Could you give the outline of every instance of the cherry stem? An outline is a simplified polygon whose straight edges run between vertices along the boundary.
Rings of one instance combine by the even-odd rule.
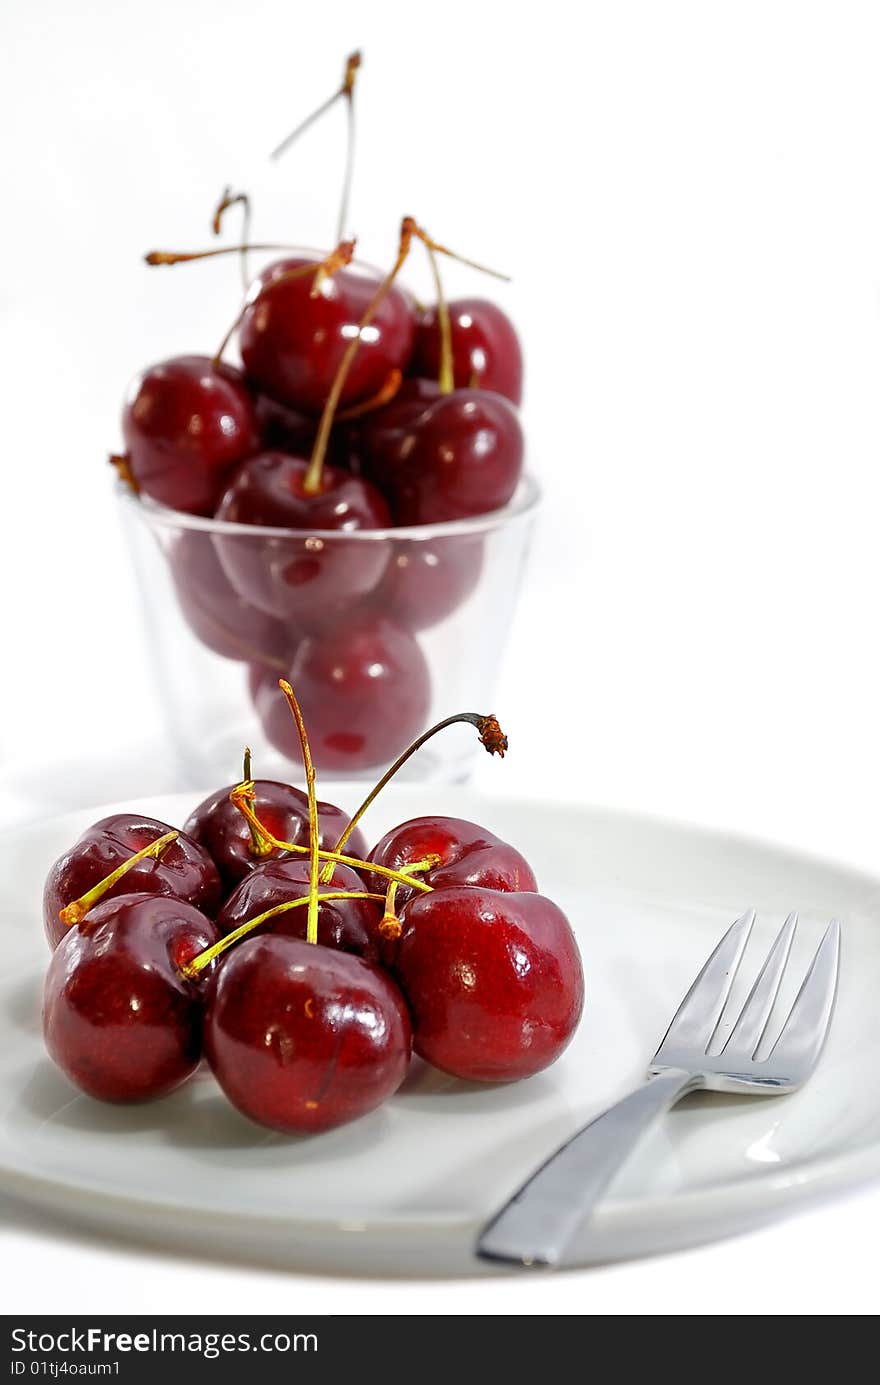
[[[390,881],[385,898],[385,912],[377,929],[383,937],[389,940],[395,940],[400,937],[402,930],[396,911],[395,905],[398,882]]]
[[[286,699],[296,725],[301,744],[308,798],[310,875],[309,884],[307,931],[306,940],[310,943],[317,944],[318,910],[319,843],[319,830],[314,770],[307,733],[301,711],[291,685],[284,679],[279,679],[279,686]]]
[[[419,892],[426,893],[431,892],[431,887],[412,876],[412,872],[429,869],[438,862],[436,858],[430,858],[407,867],[407,872],[398,872],[380,865],[334,851],[320,849],[319,858],[330,864],[343,864],[357,870],[368,870],[389,879],[395,879]],[[247,800],[254,797],[253,784],[245,783],[237,786],[230,795],[230,800],[247,821],[253,826],[277,849],[300,855],[308,855],[310,848],[274,837],[260,821]]]
[[[330,278],[344,266],[350,263],[354,253],[355,241],[340,241],[333,251],[322,260],[316,263],[312,261],[286,270],[270,281],[273,287],[285,282],[306,277],[310,274],[314,274],[312,297],[317,294],[324,279]],[[216,367],[220,362],[224,352],[252,300],[252,294],[248,292],[238,314],[226,333],[218,350],[212,360],[212,364]]]
[[[219,247],[194,252],[151,251],[144,255],[145,263],[153,267],[174,265],[204,260],[230,254],[243,255],[250,251],[257,252],[273,252],[294,250],[298,247],[277,243],[241,243],[241,244]]]
[[[270,855],[275,848],[256,820],[248,823],[250,834],[249,854],[256,857],[265,857]],[[247,745],[244,750],[243,761],[243,780],[250,783],[252,779],[251,766],[251,748]]]
[[[308,468],[303,483],[303,491],[310,496],[320,493],[322,471],[334,418],[347,377],[361,342],[363,331],[370,323],[386,298],[410,251],[412,239],[417,229],[412,217],[406,217],[402,220],[398,253],[394,266],[382,282],[368,305],[358,325],[357,332],[349,343],[340,361],[322,412]]]
[[[391,401],[397,395],[403,380],[403,374],[399,369],[395,368],[390,371],[385,382],[379,391],[368,399],[345,410],[338,410],[335,417],[336,422],[350,421],[375,411]]]
[[[407,761],[430,739],[439,732],[456,723],[469,723],[479,731],[479,739],[488,752],[503,757],[508,748],[508,740],[493,713],[486,715],[463,712],[442,720],[424,732],[395,761],[372,789],[350,820],[336,844],[335,851],[341,851],[357,824],[381,791]]]
[[[195,979],[214,959],[270,918],[292,909],[310,904],[310,896],[282,902],[243,924],[194,957],[180,969],[182,973],[187,979]],[[318,903],[348,899],[364,899],[384,902],[384,896],[364,891],[333,891],[318,896]]]
[[[301,123],[272,151],[270,158],[275,161],[303,134],[340,99],[345,99],[347,112],[347,144],[346,161],[338,222],[337,239],[342,238],[347,220],[354,161],[355,133],[354,108],[354,93],[356,77],[362,62],[362,55],[358,50],[348,55],[342,82],[338,89]]]
[[[158,838],[148,846],[134,854],[98,883],[76,900],[71,902],[59,911],[59,918],[66,926],[76,925],[104,895],[139,862],[151,858],[158,858],[170,844],[178,838],[179,833],[175,829]]]
[[[451,394],[454,389],[454,373],[451,325],[448,307],[445,297],[436,252],[426,240],[425,245],[434,279],[437,302],[436,307],[440,336],[440,364],[438,384],[441,394]]]
[[[480,263],[460,255],[435,240],[420,226],[413,226],[413,232],[422,242],[429,251],[437,254],[441,254],[460,263],[504,282],[510,282],[511,276],[502,273]]]
[[[109,463],[114,467],[120,480],[127,485],[134,495],[139,496],[140,492],[140,487],[132,472],[129,457],[125,454],[110,454],[108,458]]]
[[[249,196],[244,192],[234,193],[229,185],[224,190],[214,212],[212,223],[213,235],[220,236],[223,218],[226,211],[234,205],[242,205],[242,242],[240,258],[240,266],[243,285],[246,292],[249,285],[249,278],[247,261],[248,243],[250,236],[251,208]]]

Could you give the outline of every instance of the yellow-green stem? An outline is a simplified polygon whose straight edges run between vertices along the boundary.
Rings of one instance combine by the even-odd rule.
[[[311,496],[320,492],[322,472],[331,430],[343,389],[362,338],[363,331],[372,321],[388,294],[409,253],[415,228],[412,218],[407,217],[403,219],[397,258],[392,269],[380,285],[359,322],[356,334],[348,344],[339,364],[322,412],[308,468],[303,483],[303,491]]]
[[[279,686],[287,701],[296,725],[301,744],[308,798],[310,875],[309,884],[309,900],[307,924],[307,942],[317,943],[318,909],[317,895],[319,871],[319,827],[315,786],[315,776],[305,724],[292,687],[285,679],[279,679]]]
[[[438,383],[441,394],[453,393],[454,387],[454,372],[451,325],[448,307],[443,290],[442,279],[433,245],[426,239],[424,243],[429,259],[434,280],[437,303],[436,308],[440,338],[440,366]]]
[[[220,235],[224,214],[231,207],[239,204],[242,208],[242,244],[240,248],[240,269],[243,286],[246,293],[249,285],[249,278],[247,257],[250,234],[251,208],[249,196],[245,193],[233,193],[233,188],[226,186],[215,210],[212,222],[212,230],[215,235]]]
[[[170,831],[157,839],[147,847],[135,853],[78,899],[70,903],[59,911],[59,918],[64,924],[71,926],[78,923],[95,904],[122,878],[139,862],[151,858],[158,858],[162,853],[180,834],[176,831]]]
[[[250,838],[249,853],[256,857],[268,857],[275,848],[259,824],[255,816],[253,821],[249,821]],[[245,746],[243,761],[243,782],[252,782],[251,763],[251,747]]]
[[[429,893],[432,887],[411,876],[410,871],[430,869],[437,861],[433,858],[409,866],[406,872],[397,872],[387,867],[334,851],[319,849],[319,858],[327,862],[329,874],[325,874],[324,884],[332,877],[332,865],[339,863],[359,871],[365,869],[389,879],[395,879],[419,892]],[[237,785],[230,795],[230,800],[251,826],[256,828],[273,848],[299,855],[308,855],[311,848],[275,837],[261,822],[247,800],[246,794],[251,790],[248,784]]]
[[[183,975],[194,980],[214,959],[272,917],[295,908],[307,906],[311,899],[307,896],[301,898],[282,902],[243,924],[200,953],[181,968]],[[336,891],[318,895],[318,902],[348,899],[364,899],[384,902],[384,896],[368,892],[346,891]]]

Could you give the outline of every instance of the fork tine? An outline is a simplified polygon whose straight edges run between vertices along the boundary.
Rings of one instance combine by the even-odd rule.
[[[815,1065],[823,1046],[833,1010],[839,970],[840,924],[835,918],[830,923],[813,959],[780,1035],[767,1058],[777,1069],[782,1063],[789,1071],[793,1082],[803,1081]]]
[[[730,927],[704,965],[675,1014],[655,1056],[660,1056],[668,1046],[698,1047],[705,1051],[708,1047],[726,1003],[730,989],[737,972],[755,917],[755,909],[749,909]]]
[[[754,1055],[762,1039],[772,1013],[789,955],[798,921],[798,913],[792,912],[788,917],[776,938],[732,1031],[722,1049],[723,1053],[740,1053],[750,1058]]]

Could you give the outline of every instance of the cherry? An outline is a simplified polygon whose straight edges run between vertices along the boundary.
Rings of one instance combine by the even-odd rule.
[[[309,485],[311,463],[276,451],[253,456],[240,467],[218,505],[217,519],[239,524],[301,530],[301,537],[263,534],[219,533],[214,540],[226,574],[241,598],[271,615],[314,627],[345,605],[374,590],[388,562],[391,547],[385,539],[345,541],[344,534],[366,529],[382,529],[390,525],[390,514],[382,496],[369,482],[326,464],[320,468],[316,487]],[[323,539],[322,531],[338,531],[340,538]]]
[[[172,830],[164,823],[143,815],[118,813],[95,822],[50,868],[44,887],[43,912],[46,934],[51,947],[55,948],[71,929],[59,919],[60,911],[90,891],[129,858]],[[213,915],[220,903],[221,883],[214,861],[198,842],[181,832],[157,859],[146,858],[136,863],[105,895],[107,899],[135,893],[147,893],[180,899],[207,915]]]
[[[200,1059],[201,999],[198,986],[184,976],[180,969],[217,939],[216,927],[194,907],[178,899],[142,893],[131,893],[100,902],[54,951],[45,982],[43,1013],[44,1038],[51,1057],[74,1083],[89,1095],[106,1101],[129,1102],[162,1096],[180,1085],[195,1069]]]
[[[208,989],[204,1028],[205,1055],[221,1087],[234,1106],[254,1121],[289,1134],[323,1131],[371,1111],[396,1091],[406,1074],[411,1052],[410,1022],[404,1000],[392,979],[362,958],[288,937],[268,935],[244,939],[233,948]]]
[[[271,661],[283,671],[295,647],[296,638],[287,625],[243,599],[230,583],[221,566],[212,535],[198,530],[188,530],[174,540],[168,554],[169,566],[180,609],[189,627],[201,642],[216,653],[226,658],[243,661]]]
[[[517,411],[505,397],[479,389],[459,389],[443,394],[431,382],[419,381],[404,387],[393,401],[361,421],[359,459],[361,471],[386,495],[396,524],[415,525],[456,520],[486,513],[504,506],[514,494],[522,471],[524,442]]]
[[[476,587],[483,565],[483,541],[481,535],[447,534],[428,540],[401,540],[395,544],[385,574],[370,600],[376,609],[413,631],[430,628],[448,617],[463,603]]]
[[[255,293],[245,309],[239,331],[240,350],[246,374],[261,392],[305,414],[320,415],[348,346],[360,336],[358,353],[341,393],[340,404],[345,409],[381,392],[393,371],[405,371],[413,349],[415,321],[411,299],[395,286],[389,292],[366,328],[359,325],[382,280],[373,270],[353,266],[321,278],[316,284],[313,276],[286,277],[291,271],[322,262],[318,256],[289,256],[270,265],[259,277]]]
[[[457,388],[477,387],[503,395],[516,405],[521,404],[523,365],[519,338],[509,318],[494,302],[479,298],[464,298],[448,301],[452,346],[454,383]],[[414,375],[437,379],[441,361],[441,336],[437,307],[428,307],[417,323],[415,350],[411,366]]]
[[[228,785],[208,797],[192,812],[183,829],[193,841],[199,843],[215,861],[227,888],[233,888],[250,872],[264,864],[268,856],[276,860],[287,854],[273,849],[261,853],[257,850],[247,821],[229,799],[235,785]],[[277,781],[258,779],[253,781],[255,796],[252,806],[256,815],[274,837],[305,847],[308,843],[308,802],[306,794],[294,787]],[[349,820],[347,814],[333,804],[318,802],[319,844],[320,849],[332,850]],[[349,840],[348,854],[363,859],[367,844],[358,830]],[[276,700],[284,710],[285,702],[277,692],[277,674],[273,679]],[[286,721],[294,738],[296,733],[286,712]]]
[[[431,815],[412,819],[392,829],[374,846],[367,859],[396,871],[405,871],[407,865],[433,857],[437,857],[437,863],[421,874],[421,880],[436,890],[444,890],[452,886],[482,887],[499,892],[536,892],[538,887],[533,871],[526,860],[515,848],[475,823],[453,817]],[[384,887],[381,878],[363,872],[368,889],[379,892]],[[398,900],[406,900],[406,887],[401,886]]]
[[[211,515],[233,467],[258,449],[258,433],[253,401],[239,370],[198,355],[176,357],[146,369],[131,384],[122,416],[128,472],[136,487],[157,501],[174,509],[201,515]]]
[[[415,1052],[440,1069],[470,1081],[513,1081],[533,1075],[556,1060],[570,1040],[582,1013],[584,986],[579,950],[566,917],[553,902],[535,893],[505,893],[481,887],[455,886],[412,898],[403,908],[395,972],[412,1011]]]
[[[222,936],[227,934],[286,900],[306,898],[309,892],[310,870],[307,858],[269,859],[246,875],[224,904],[217,918],[217,926]],[[376,960],[379,954],[377,929],[383,914],[382,905],[373,900],[354,898],[322,901],[318,909],[318,943]],[[257,928],[251,936],[261,933],[306,938],[307,916],[304,908],[276,914]],[[340,863],[332,863],[332,874],[321,883],[321,891],[363,892],[364,888],[361,878],[354,870]],[[379,890],[383,893],[388,880],[383,880]]]
[[[256,415],[261,441],[261,451],[279,451],[298,456],[309,453],[314,442],[316,430],[316,423],[314,417],[308,417],[264,395],[260,395],[256,401]]]
[[[351,773],[382,764],[393,758],[424,725],[430,704],[430,677],[426,660],[416,640],[407,630],[378,613],[363,609],[317,633],[307,635],[298,647],[287,676],[297,694],[310,735],[315,766],[324,769]],[[276,749],[291,760],[299,757],[298,740],[283,701],[266,679],[258,689],[254,701],[266,737]]]

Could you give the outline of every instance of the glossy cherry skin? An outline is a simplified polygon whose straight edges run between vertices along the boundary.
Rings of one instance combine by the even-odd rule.
[[[248,526],[265,526],[306,531],[298,538],[256,534],[218,534],[215,539],[218,555],[230,582],[243,599],[274,616],[313,627],[377,587],[390,557],[390,542],[378,537],[371,541],[346,540],[345,534],[387,528],[392,517],[380,492],[366,480],[328,465],[323,468],[320,491],[313,496],[304,490],[308,461],[275,452],[256,455],[240,467],[218,505],[216,518]],[[322,538],[323,531],[339,532],[340,537]]]
[[[226,901],[217,918],[217,926],[222,936],[230,933],[244,923],[281,903],[308,897],[310,873],[308,857],[268,860],[247,874]],[[318,942],[323,946],[357,954],[375,962],[381,953],[378,926],[385,910],[381,902],[363,899],[349,899],[320,903],[318,917]],[[307,905],[277,914],[248,936],[265,933],[306,939]],[[335,863],[331,880],[320,884],[320,892],[345,891],[364,892],[364,882],[354,869]]]
[[[395,543],[383,577],[371,598],[371,604],[380,612],[412,631],[427,629],[441,622],[459,608],[476,587],[483,567],[484,547],[482,535],[450,534],[427,540],[401,540]]]
[[[239,338],[246,375],[262,393],[306,415],[320,415],[343,356],[381,280],[374,272],[346,268],[324,281],[313,297],[314,275],[283,279],[287,271],[318,261],[306,256],[292,256],[270,265],[259,277],[259,286],[242,319]],[[410,298],[394,285],[362,337],[341,394],[340,407],[344,409],[377,395],[393,371],[406,371],[413,349],[416,320]]]
[[[54,951],[44,985],[43,1026],[45,1042],[51,1057],[73,1083],[91,1096],[110,1102],[134,1102],[162,1096],[175,1089],[196,1069],[201,1053],[202,1000],[199,984],[183,978],[180,968],[218,939],[214,925],[196,909],[180,900],[151,894],[130,894],[100,902]]]
[[[464,1080],[493,1082],[512,1081],[531,1076],[556,1061],[571,1039],[583,1011],[584,979],[577,944],[566,917],[552,901],[535,893],[506,893],[484,888],[457,886],[414,897],[401,912],[402,931],[395,961],[395,973],[411,1008],[415,1051],[435,1066]]]
[[[418,877],[437,890],[457,886],[481,887],[504,892],[536,892],[538,888],[534,873],[525,858],[512,846],[476,823],[453,817],[430,815],[409,820],[392,829],[373,847],[367,859],[396,871],[404,871],[408,865],[435,855],[439,863]],[[363,873],[369,890],[381,892],[381,877]],[[399,886],[398,900],[405,901],[409,892],[405,886]]]
[[[164,823],[142,815],[119,813],[100,820],[87,829],[72,847],[58,858],[49,870],[43,892],[43,913],[45,929],[50,946],[54,949],[70,930],[59,918],[59,911],[85,894],[130,857],[173,829]],[[220,904],[221,882],[215,863],[207,851],[184,832],[162,852],[161,858],[147,858],[136,864],[103,896],[104,900],[134,893],[147,893],[177,898],[188,903],[208,916],[213,916]]]
[[[131,472],[141,491],[168,507],[200,515],[211,515],[234,466],[258,450],[259,438],[253,401],[240,371],[202,356],[181,356],[155,365],[142,372],[130,385],[121,423]]]
[[[270,857],[253,853],[250,827],[244,817],[231,802],[229,796],[235,786],[227,785],[208,797],[192,812],[185,825],[185,833],[213,857],[228,891],[269,859],[278,860],[292,857],[290,852],[273,851]],[[255,800],[251,805],[258,818],[275,838],[308,847],[308,801],[305,793],[293,786],[276,781],[259,779],[254,781]],[[318,801],[319,845],[321,849],[333,849],[348,822],[348,815],[333,804]],[[356,828],[347,842],[346,853],[361,859],[367,847],[361,831]],[[293,723],[286,701],[280,693],[276,677],[273,681],[274,698],[285,712],[292,729]]]
[[[379,487],[388,500],[395,524],[418,525],[467,518],[501,508],[513,497],[523,469],[524,439],[516,408],[502,396],[478,389],[460,389],[448,394],[434,394],[422,380],[386,406],[365,419],[360,428],[359,461],[363,473]]]
[[[453,299],[448,304],[452,342],[454,383],[457,388],[476,387],[503,395],[518,407],[522,400],[523,362],[519,339],[511,321],[496,303],[481,298]],[[438,378],[441,358],[440,332],[436,307],[428,307],[417,322],[415,349],[411,366],[412,374],[433,379]]]
[[[286,668],[297,641],[296,632],[287,624],[244,600],[230,583],[220,563],[212,535],[191,529],[175,539],[168,553],[169,566],[180,609],[189,627],[202,643],[222,657],[242,661],[273,661],[280,673]]]
[[[252,1120],[285,1133],[312,1133],[328,1129],[372,1111],[398,1089],[406,1074],[411,1054],[411,1029],[406,1005],[393,979],[362,958],[288,937],[269,935],[244,940],[232,948],[209,989],[204,1022],[204,1051],[217,1080],[231,1103]]]
[[[430,676],[426,660],[416,640],[409,632],[380,614],[361,609],[301,641],[287,677],[294,689],[308,730],[315,768],[351,773],[389,763],[425,726],[430,703]],[[257,691],[254,703],[268,740],[281,753],[295,761],[300,755],[298,738],[291,719],[267,680]]]

